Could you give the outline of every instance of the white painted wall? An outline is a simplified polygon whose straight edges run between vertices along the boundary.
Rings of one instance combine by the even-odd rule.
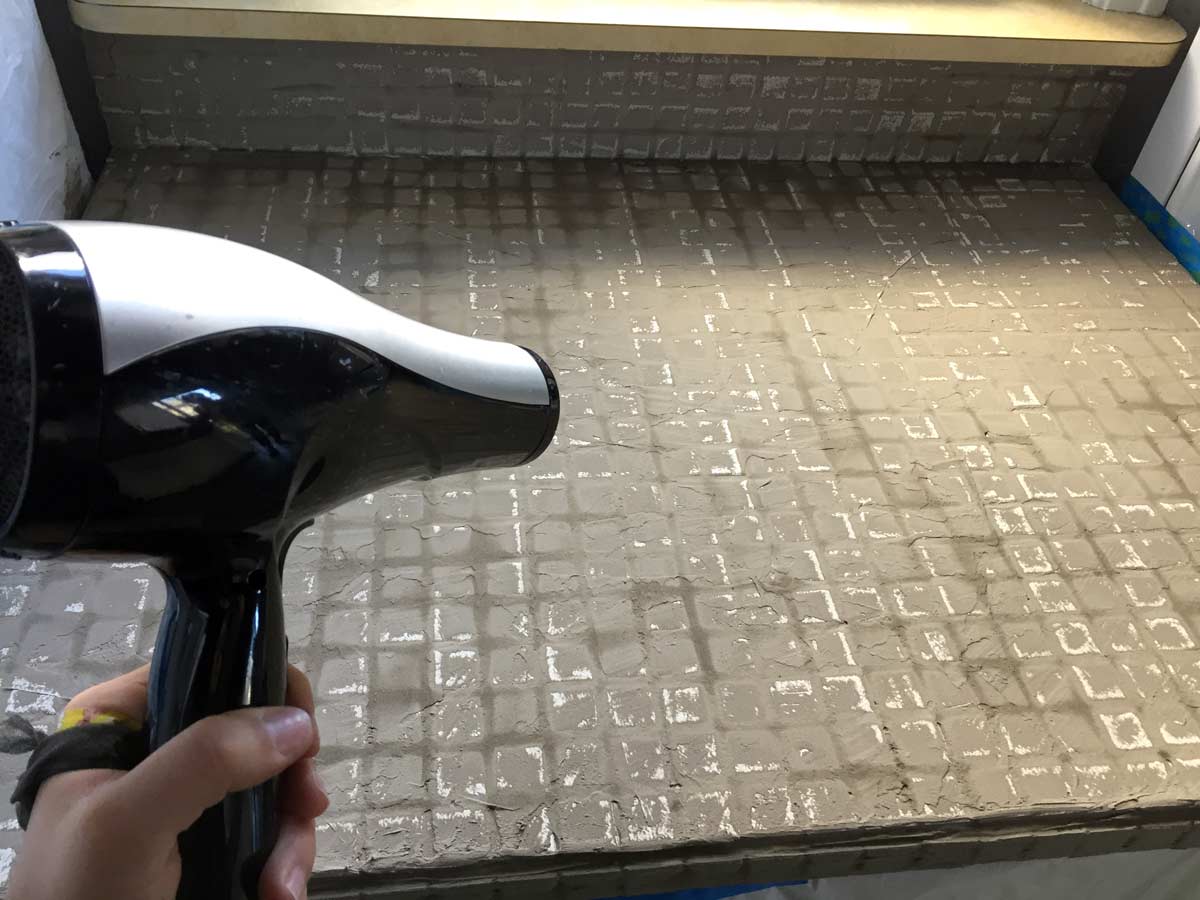
[[[1194,41],[1186,57],[1133,169],[1132,175],[1161,203],[1167,205],[1200,139],[1200,41]]]
[[[0,193],[0,218],[28,221],[76,215],[91,185],[76,130],[65,104],[61,87],[35,11],[34,0],[0,0]]]
[[[1168,212],[1179,222],[1186,227],[1193,237],[1200,237],[1200,149],[1197,149],[1192,155],[1166,205]]]

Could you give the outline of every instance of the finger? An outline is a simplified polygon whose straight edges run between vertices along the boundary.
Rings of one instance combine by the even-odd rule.
[[[316,818],[326,811],[329,805],[327,794],[311,759],[302,759],[289,768],[280,779],[279,808],[282,813],[300,818]]]
[[[96,796],[106,818],[150,838],[179,834],[196,820],[204,810],[220,801],[229,793],[250,788],[282,772],[303,756],[312,741],[313,723],[307,712],[291,707],[262,707],[242,709],[201,719],[165,743],[121,779],[107,786],[103,796]]]
[[[49,834],[57,824],[65,821],[71,809],[99,787],[122,777],[124,773],[116,770],[102,769],[87,769],[70,771],[54,775],[46,780],[39,789],[30,816],[28,833],[40,833],[45,828]]]
[[[147,710],[147,690],[150,665],[145,665],[130,672],[84,690],[70,700],[64,710],[64,715],[73,709],[94,712],[118,713],[138,723],[145,719]]]
[[[260,900],[307,900],[307,882],[312,870],[315,859],[315,824],[313,820],[289,816],[283,818],[278,840],[263,870],[259,884]]]
[[[288,665],[285,704],[306,710],[313,717],[314,725],[314,739],[307,756],[316,756],[320,748],[320,739],[319,732],[316,728],[315,705],[311,684],[303,672],[293,665]]]

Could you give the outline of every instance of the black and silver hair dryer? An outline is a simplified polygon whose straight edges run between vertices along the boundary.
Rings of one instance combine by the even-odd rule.
[[[151,751],[200,717],[244,706],[282,704],[287,660],[279,577],[290,539],[322,511],[393,482],[530,462],[548,446],[556,429],[560,404],[554,375],[537,355],[518,346],[456,335],[395,315],[299,265],[233,242],[166,228],[94,222],[0,226],[0,550],[19,557],[143,558],[160,566],[169,596],[153,656],[146,735]],[[184,868],[182,896],[219,900],[255,897],[259,871],[276,837],[274,783],[267,783],[210,809],[180,840]]]

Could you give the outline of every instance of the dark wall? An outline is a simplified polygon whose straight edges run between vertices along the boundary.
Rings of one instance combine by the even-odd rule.
[[[66,0],[36,0],[36,7],[45,37],[60,80],[66,103],[74,121],[88,168],[95,180],[103,169],[110,147],[106,123],[101,112],[94,83],[91,77],[80,31],[71,19]]]
[[[1200,25],[1200,0],[1170,0],[1166,14],[1177,21],[1187,29],[1189,37],[1169,67],[1138,70],[1131,81],[1124,99],[1112,119],[1094,164],[1097,171],[1115,190],[1129,175]]]

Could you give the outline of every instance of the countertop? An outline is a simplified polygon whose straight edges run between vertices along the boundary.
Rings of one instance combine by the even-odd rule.
[[[314,897],[401,896],[430,893],[575,897],[1194,843],[1200,791],[1200,509],[1199,288],[1089,170],[1025,167],[842,164],[780,165],[364,160],[320,156],[157,151],[118,155],[101,180],[88,216],[195,228],[289,256],[395,310],[444,328],[519,342],[543,354],[561,379],[563,420],[553,447],[531,467],[393,487],[324,516],[293,547],[284,576],[292,657],[314,680],[324,741],[320,762],[334,805],[322,824]],[[147,658],[163,590],[152,569],[11,563],[0,579],[0,674],[9,709],[47,727],[72,691]],[[8,824],[0,864],[19,838]]]

